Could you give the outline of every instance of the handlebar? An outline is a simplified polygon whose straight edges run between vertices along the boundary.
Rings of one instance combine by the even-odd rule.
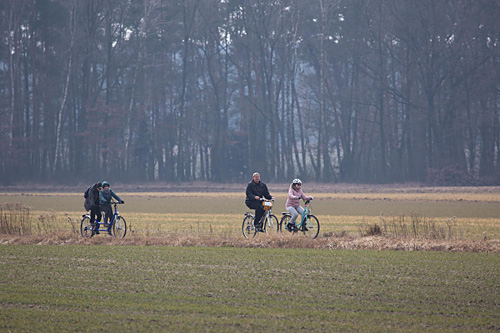
[[[309,198],[311,199],[304,200],[304,204],[307,205],[313,200],[315,199],[313,198]]]

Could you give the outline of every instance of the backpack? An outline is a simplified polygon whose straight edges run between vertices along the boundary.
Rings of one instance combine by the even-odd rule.
[[[89,196],[89,192],[92,187],[93,186],[89,186],[85,192],[84,193],[84,197],[86,200]]]

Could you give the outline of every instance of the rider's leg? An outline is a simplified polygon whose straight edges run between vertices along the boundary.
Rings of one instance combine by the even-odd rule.
[[[104,206],[101,206],[102,213],[103,211],[105,215],[103,220],[105,223],[109,223],[107,230],[108,234],[111,234],[111,221],[113,213],[112,210],[111,206],[107,205],[103,205]]]
[[[295,208],[291,206],[289,207],[287,207],[287,211],[291,214],[291,218],[289,222],[288,226],[294,228],[296,227],[296,220],[299,215],[301,216],[303,209],[300,205],[296,208]]]
[[[262,227],[260,225],[260,221],[262,217],[264,214],[264,210],[261,202],[259,201],[255,201],[257,202],[253,202],[247,203],[247,207],[255,210],[255,213],[254,226],[258,228],[258,227]]]
[[[93,224],[93,234],[99,234],[98,228],[99,230],[99,224],[96,222],[100,222],[102,218],[101,212],[99,207],[98,205],[94,205],[91,207],[90,214],[90,222],[92,226]]]
[[[255,210],[255,218],[254,223],[255,227],[260,228],[262,228],[262,225],[261,220],[265,213],[265,212],[262,205],[259,205]]]
[[[102,206],[101,207],[101,211],[105,214],[104,216],[104,220],[102,220],[106,223],[110,223],[112,214],[112,211],[111,206],[104,205]]]
[[[290,206],[286,208],[287,210],[291,215],[291,219],[289,220],[289,224],[293,225],[294,223],[295,225],[295,220],[296,220],[299,214],[297,211],[297,209],[291,206]]]

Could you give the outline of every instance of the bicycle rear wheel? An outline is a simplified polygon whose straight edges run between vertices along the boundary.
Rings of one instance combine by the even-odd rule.
[[[299,232],[301,232],[306,236],[311,238],[314,239],[318,236],[320,228],[319,222],[317,218],[313,215],[308,215],[302,226],[299,230]]]
[[[120,216],[116,216],[116,221],[114,221],[113,226],[112,228],[114,237],[119,238],[123,238],[126,236],[127,230],[127,226],[126,222],[124,218]]]
[[[92,226],[90,223],[90,218],[88,215],[84,215],[81,221],[80,232],[81,230],[81,236],[84,238],[90,238],[92,235]]]
[[[289,215],[283,215],[279,223],[278,230],[278,232],[282,232],[283,230],[288,231],[290,231],[287,228],[287,224],[288,224],[291,218],[291,216]]]
[[[251,215],[246,215],[243,220],[242,227],[242,231],[245,238],[249,238],[251,236],[253,237],[255,233],[254,220],[253,216]]]

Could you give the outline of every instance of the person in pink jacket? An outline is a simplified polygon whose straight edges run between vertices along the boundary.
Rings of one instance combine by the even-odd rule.
[[[311,200],[315,199],[311,196],[307,197],[302,191],[301,187],[302,183],[300,179],[294,179],[289,189],[288,194],[288,198],[286,202],[286,210],[291,214],[291,218],[286,228],[287,230],[291,231],[296,229],[296,224],[295,222],[298,216],[303,214],[304,209],[300,205],[300,199],[307,200]]]

